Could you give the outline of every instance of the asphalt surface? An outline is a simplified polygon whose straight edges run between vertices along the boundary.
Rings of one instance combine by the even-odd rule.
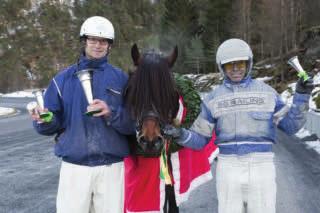
[[[0,106],[5,107],[14,107],[19,110],[17,114],[0,118],[0,213],[51,213],[55,212],[55,198],[57,189],[60,160],[53,155],[53,141],[51,137],[40,136],[33,130],[30,118],[26,113],[25,106],[32,99],[18,98],[0,98]],[[274,147],[276,157],[277,179],[278,186],[277,195],[277,212],[282,213],[320,213],[320,157],[313,149],[307,149],[305,145],[295,137],[289,137],[279,131],[278,134],[278,143]],[[190,194],[189,200],[180,206],[180,212],[193,213],[216,213],[218,204],[216,195],[214,178],[213,180],[201,186],[196,190]],[[212,166],[212,172],[215,173],[215,162]]]
[[[0,98],[0,106],[5,107],[14,107],[18,110],[18,114],[2,117],[0,117],[0,207],[0,212],[3,213],[55,213],[55,199],[57,188],[60,161],[53,154],[53,143],[52,138],[41,136],[34,131],[32,127],[32,123],[25,109],[26,104],[33,99],[26,98]]]

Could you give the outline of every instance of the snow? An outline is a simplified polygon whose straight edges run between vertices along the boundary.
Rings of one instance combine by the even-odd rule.
[[[305,138],[311,135],[311,133],[307,130],[304,128],[303,127],[300,131],[295,134],[298,138],[302,139],[306,145],[307,147],[308,148],[313,149],[319,153],[320,155],[320,141],[319,137],[317,140],[303,140]]]
[[[0,92],[0,97],[12,97],[16,98],[29,97],[34,97],[33,92],[32,94],[33,90],[27,90],[25,91],[19,91],[11,93],[5,94],[1,94]],[[11,114],[15,112],[15,109],[11,108],[0,107],[0,116]]]
[[[302,138],[306,137],[311,135],[311,133],[307,130],[303,128],[295,134],[297,137]]]
[[[320,83],[320,72],[318,72],[314,77],[313,79],[315,84],[316,84]]]
[[[30,90],[26,90],[28,91],[19,91],[11,93],[1,95],[3,96],[1,97],[13,97],[17,98],[26,97],[34,97],[33,93],[32,92],[34,91]]]
[[[319,139],[316,141],[307,141],[305,142],[308,148],[314,149],[316,151],[320,154],[320,141]]]
[[[12,108],[8,108],[0,107],[0,116],[11,114],[15,112],[16,111]]]
[[[273,77],[270,77],[266,76],[264,77],[260,77],[255,79],[257,80],[265,82],[269,81],[273,79]]]

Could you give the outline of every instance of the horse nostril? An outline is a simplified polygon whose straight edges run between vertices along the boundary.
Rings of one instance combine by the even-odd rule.
[[[153,137],[149,137],[145,135],[141,135],[138,139],[137,138],[138,142],[143,143],[153,143],[158,142],[163,140],[163,137],[161,135],[157,135]]]
[[[151,135],[143,135],[145,136],[141,137],[141,140],[143,140],[147,142],[151,142],[150,143],[158,138],[157,136]]]

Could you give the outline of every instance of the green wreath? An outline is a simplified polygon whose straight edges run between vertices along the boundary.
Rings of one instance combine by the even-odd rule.
[[[201,97],[195,88],[193,82],[180,74],[175,73],[174,76],[175,82],[179,93],[182,97],[183,98],[184,104],[187,110],[186,118],[185,119],[181,126],[185,128],[190,128],[193,123],[198,116],[200,112]]]
[[[184,121],[181,125],[181,127],[186,128],[190,128],[193,123],[198,116],[200,112],[201,97],[195,88],[192,81],[188,79],[180,74],[175,73],[174,76],[175,82],[179,93],[182,97],[184,103],[183,103],[186,108],[187,111],[186,116]],[[169,148],[169,152],[172,153],[177,151],[183,147],[174,141],[170,144]]]

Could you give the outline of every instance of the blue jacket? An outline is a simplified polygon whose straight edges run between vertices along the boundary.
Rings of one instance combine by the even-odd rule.
[[[294,134],[304,125],[306,118],[305,114],[308,110],[309,95],[295,93],[291,108],[286,106],[276,91],[268,85],[260,81],[252,80],[249,76],[238,84],[234,84],[228,80],[211,92],[205,99],[202,104],[202,109],[200,114],[192,126],[191,131],[183,130],[182,137],[178,141],[181,145],[199,149],[205,145],[209,140],[214,130],[217,136],[215,142],[218,146],[221,154],[233,154],[242,155],[254,152],[272,152],[272,145],[275,141],[275,130],[277,126],[288,134]]]
[[[135,123],[131,119],[123,105],[123,99],[122,94],[128,78],[125,73],[107,63],[107,57],[96,60],[88,60],[86,57],[82,56],[77,64],[75,64],[61,71],[53,78],[46,91],[44,97],[45,107],[54,114],[53,119],[50,123],[40,123],[34,122],[34,126],[38,133],[45,135],[52,135],[62,130],[64,130],[55,146],[55,154],[63,159],[64,161],[80,165],[92,166],[109,164],[122,161],[129,153],[128,144],[126,138],[123,134],[134,134]],[[100,99],[106,102],[109,106],[112,112],[111,116],[107,120],[102,117],[91,117],[84,114],[87,110],[88,103],[80,82],[75,73],[81,69],[93,68],[92,83],[92,91],[94,99]]]

